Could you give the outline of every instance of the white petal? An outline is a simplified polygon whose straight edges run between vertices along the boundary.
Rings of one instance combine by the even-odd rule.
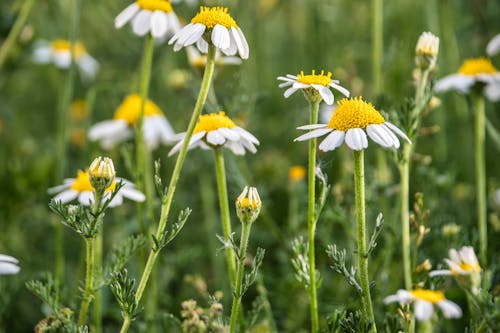
[[[410,302],[414,299],[413,295],[407,291],[402,289],[399,289],[395,295],[391,295],[387,297],[384,299],[384,303],[387,304],[394,302],[398,302],[402,304],[406,304]]]
[[[341,93],[345,96],[348,97],[350,96],[350,91],[345,88],[337,84],[333,81],[328,85],[331,87],[335,89]]]
[[[313,130],[294,139],[294,141],[303,141],[319,137],[323,135],[332,131],[332,129],[330,128],[318,128],[320,129]]]
[[[132,132],[128,125],[127,121],[120,119],[114,120],[109,120],[98,123],[94,125],[89,129],[88,136],[89,140],[94,141],[107,141],[112,143],[116,143],[125,140],[131,136]]]
[[[171,30],[174,34],[181,30],[181,25],[178,18],[176,14],[172,11],[172,12],[167,14],[169,30]]]
[[[258,139],[252,134],[246,130],[240,127],[237,126],[233,128],[233,130],[238,132],[239,133],[241,137],[245,138],[249,141],[255,144],[259,145],[260,143]]]
[[[286,81],[288,82],[284,82],[279,84],[279,88],[282,88],[287,87],[293,84],[293,81]]]
[[[168,25],[168,21],[167,14],[164,12],[159,10],[155,10],[151,16],[151,33],[153,37],[158,38],[165,37],[163,36],[167,33]]]
[[[242,45],[237,45],[238,49],[238,53],[239,53],[241,58],[244,59],[248,59],[249,55],[249,46],[245,37],[243,33],[240,28],[236,28],[236,30],[238,34]]]
[[[291,95],[296,91],[299,89],[297,89],[292,87],[288,89],[284,92],[284,97],[287,98]]]
[[[461,74],[452,74],[441,79],[436,82],[434,89],[437,92],[444,92],[450,90],[456,90],[462,93],[468,93],[469,89],[475,82],[474,77]]]
[[[398,127],[391,123],[386,121],[384,124],[384,125],[388,127],[399,136],[404,139],[410,144],[411,144],[411,141],[405,133],[398,128]]]
[[[297,81],[297,79],[288,78],[288,77],[279,76],[278,78],[277,76],[277,80],[283,81],[290,82],[292,83]]]
[[[72,179],[71,183],[68,183],[52,187],[47,190],[47,192],[49,195],[53,195],[62,191],[70,188],[71,185],[74,181],[74,179]]]
[[[16,264],[18,263],[18,260],[10,255],[0,254],[0,262],[4,262]]]
[[[415,314],[416,319],[420,321],[425,321],[429,320],[432,315],[434,311],[432,303],[422,300],[416,300],[414,304],[414,308]]]
[[[245,149],[242,144],[238,143],[239,142],[228,141],[227,143],[226,141],[225,147],[231,150],[235,155],[239,155],[240,156],[245,155]]]
[[[53,199],[55,202],[60,201],[63,203],[67,203],[72,201],[78,197],[78,192],[74,190],[70,189],[67,189],[69,190],[64,191],[53,197]]]
[[[152,12],[148,10],[141,10],[132,20],[132,25],[133,31],[136,35],[141,36],[143,36],[147,34],[150,29]]]
[[[308,124],[310,125],[305,125],[297,127],[297,129],[302,130],[309,130],[321,128],[324,128],[328,125],[324,124]]]
[[[121,193],[120,194],[121,190],[118,194],[116,194],[109,204],[109,207],[115,207],[120,206],[123,202],[123,197]],[[107,199],[106,196],[105,198]],[[109,196],[108,197],[109,199]]]
[[[46,45],[47,46],[42,46],[38,47],[34,50],[33,57],[33,61],[37,63],[45,64],[51,62],[52,58],[52,50],[50,46]]]
[[[366,131],[369,137],[374,141],[384,147],[388,148],[394,146],[394,143],[391,137],[386,133],[386,129],[382,126],[377,124],[373,124],[366,127]]]
[[[396,135],[394,134],[390,128],[383,123],[379,125],[381,126],[385,129],[386,133],[387,136],[390,137],[393,142],[393,145],[396,149],[400,147],[400,142]]]
[[[314,88],[319,92],[323,99],[326,104],[331,105],[333,104],[334,100],[334,96],[328,86],[327,87],[320,85],[313,85]]]
[[[460,307],[458,305],[453,302],[447,300],[444,300],[437,302],[437,306],[441,309],[445,318],[460,318],[462,315],[462,311]]]
[[[213,130],[215,131],[209,131],[206,136],[206,139],[208,143],[215,145],[220,145],[224,144],[226,140],[224,136],[220,134],[217,130]]]
[[[206,133],[207,132],[203,131],[201,132],[195,133],[191,138],[190,142],[188,147],[191,147],[204,137]],[[168,154],[169,157],[173,155],[178,152],[182,148],[184,140],[184,138],[178,142],[170,151]]]
[[[182,44],[183,46],[187,46],[195,43],[198,39],[202,38],[203,35],[206,29],[206,26],[202,24],[198,23],[194,24],[191,24],[189,28],[187,27],[189,26],[184,27],[181,31],[186,31],[186,33],[179,38],[178,43]]]
[[[131,187],[124,186],[121,190],[120,188],[120,193],[126,198],[137,202],[141,202],[145,201],[146,198],[144,194],[138,190],[134,188],[129,188]]]
[[[486,51],[489,56],[492,56],[500,52],[500,34],[498,34],[492,38],[489,42],[486,48]]]
[[[326,151],[330,151],[335,149],[339,147],[343,143],[345,135],[345,132],[341,131],[335,130],[327,136],[319,145],[319,149],[326,152]]]
[[[196,43],[196,45],[200,52],[204,53],[208,53],[208,49],[209,45],[203,38],[199,38]]]
[[[94,196],[93,192],[89,191],[81,191],[78,196],[78,200],[80,203],[81,204],[85,206],[88,206],[94,202]]]
[[[229,48],[230,44],[230,39],[229,32],[226,27],[223,26],[219,24],[216,24],[213,28],[212,30],[211,39],[215,47],[216,47],[222,50]]]
[[[362,129],[358,128],[353,128],[348,130],[345,137],[345,141],[348,146],[352,149],[358,151],[367,148],[368,144],[367,137],[365,133]]]
[[[19,266],[16,265],[16,264],[9,262],[0,262],[0,275],[8,275],[17,274],[20,270]]]
[[[500,84],[490,84],[486,86],[484,92],[487,98],[491,101],[495,102],[500,100]]]
[[[93,78],[95,77],[97,73],[99,68],[99,64],[95,59],[90,56],[86,54],[81,57],[78,61],[78,65],[84,77]]]
[[[436,270],[429,272],[429,277],[440,276],[445,276],[452,275],[451,271],[449,270]]]
[[[222,49],[222,52],[227,56],[232,56],[236,55],[237,51],[238,51],[236,42],[234,37],[230,30],[228,30],[229,39],[230,39],[229,47],[225,49]]]
[[[126,23],[130,21],[135,14],[140,10],[140,7],[135,2],[125,8],[115,19],[114,24],[115,24],[115,28],[119,29],[123,27]]]
[[[70,51],[58,51],[53,53],[53,61],[55,66],[59,68],[66,69],[71,65],[71,56]]]
[[[311,86],[310,84],[306,84],[301,82],[294,81],[293,86],[293,87],[297,89],[301,89],[310,88]]]
[[[218,132],[222,135],[227,139],[231,141],[236,141],[240,139],[240,135],[237,130],[235,130],[227,128],[220,128],[219,127]]]

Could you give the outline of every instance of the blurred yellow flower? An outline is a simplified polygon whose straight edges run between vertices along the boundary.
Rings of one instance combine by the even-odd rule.
[[[304,179],[306,174],[306,168],[302,166],[298,165],[290,167],[288,177],[290,181],[295,182],[300,181]]]

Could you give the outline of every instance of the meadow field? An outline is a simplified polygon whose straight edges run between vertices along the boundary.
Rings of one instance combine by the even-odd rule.
[[[359,333],[500,332],[500,2],[495,0],[351,0],[113,0],[5,0],[0,2],[0,332],[212,332]]]

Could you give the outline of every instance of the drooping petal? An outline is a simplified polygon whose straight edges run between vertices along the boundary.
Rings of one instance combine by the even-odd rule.
[[[373,124],[366,127],[366,131],[369,137],[374,141],[384,147],[388,148],[394,146],[394,143],[390,135],[387,134],[387,132],[384,127],[378,124]]]
[[[149,32],[151,25],[151,18],[152,12],[148,10],[141,10],[132,20],[132,28],[134,33],[139,36],[143,36],[147,34]]]
[[[165,36],[167,32],[168,28],[168,18],[166,13],[162,11],[158,10],[155,10],[151,16],[151,35],[156,38],[161,38]]]
[[[116,17],[114,21],[115,27],[115,28],[119,29],[123,27],[125,24],[129,22],[140,9],[136,2],[134,2],[128,6],[121,12]]]
[[[0,275],[11,275],[16,274],[20,271],[20,267],[16,265],[17,261],[16,259],[16,262],[8,261],[0,261]]]
[[[299,89],[295,88],[292,85],[292,87],[287,89],[284,93],[284,97],[287,98],[293,94],[293,93]]]
[[[384,124],[384,125],[388,127],[399,136],[404,139],[410,144],[411,144],[411,141],[405,133],[398,128],[398,127],[391,123],[386,121]]]
[[[233,35],[230,30],[228,30],[228,34],[230,39],[229,47],[225,49],[222,49],[222,52],[227,56],[234,56],[237,52],[238,51],[236,42]]]
[[[460,318],[462,315],[462,311],[460,307],[456,304],[455,303],[448,300],[442,300],[438,302],[437,301],[437,305],[441,310],[445,318]]]
[[[55,202],[60,201],[63,203],[67,203],[72,201],[78,197],[78,192],[74,190],[70,189],[69,189],[60,193],[53,198],[53,199]]]
[[[496,84],[489,84],[485,87],[484,92],[486,96],[490,101],[495,102],[496,102],[500,100],[500,83]]]
[[[353,128],[348,130],[345,137],[345,141],[348,146],[349,147],[354,150],[358,151],[364,149],[368,147],[368,142],[367,137],[365,133],[362,129],[358,128]]]
[[[215,47],[216,47],[222,50],[229,48],[230,44],[230,39],[229,32],[226,27],[223,26],[219,24],[216,24],[213,28],[212,30],[211,39]]]
[[[240,28],[236,28],[236,32],[238,33],[241,43],[242,44],[238,46],[238,53],[239,53],[241,58],[244,59],[248,59],[249,55],[249,46],[245,37],[243,33]]]
[[[204,53],[208,53],[208,49],[209,45],[203,38],[199,38],[196,43],[196,46],[200,52]]]
[[[240,156],[245,155],[245,149],[241,143],[230,141],[225,144],[225,147],[229,149],[236,155]]]
[[[93,192],[89,191],[81,191],[78,196],[78,200],[81,205],[87,206],[91,205],[94,201],[94,196]]]
[[[487,54],[490,56],[492,56],[500,52],[500,34],[498,34],[492,38],[487,45],[486,50]]]
[[[126,187],[126,186],[121,189],[120,188],[120,193],[126,198],[137,202],[141,202],[145,201],[146,198],[144,194],[140,191],[134,188]]]
[[[297,127],[297,129],[302,130],[309,130],[321,128],[324,128],[328,125],[324,124],[308,124],[310,125],[305,125]]]
[[[313,130],[294,139],[294,141],[303,141],[319,137],[323,135],[332,131],[332,129],[330,128],[319,128],[315,130]]]
[[[37,63],[44,64],[50,63],[52,59],[52,50],[50,46],[46,45],[42,46],[40,46],[35,49],[33,55],[33,61]]]
[[[227,128],[219,128],[218,130],[220,134],[224,136],[227,139],[231,141],[236,141],[240,139],[240,135],[237,130],[235,130]]]
[[[329,105],[332,105],[334,101],[334,96],[328,86],[327,87],[320,85],[313,84],[312,86],[318,91],[323,99],[324,102]]]
[[[329,85],[331,87],[335,89],[341,93],[345,96],[348,97],[350,96],[350,91],[345,88],[336,83],[337,82],[332,81]]]
[[[445,92],[449,90],[456,90],[462,93],[467,93],[472,85],[475,83],[475,79],[473,76],[469,76],[461,74],[453,74],[445,77],[437,81],[433,89],[437,92]]]
[[[344,140],[345,136],[345,132],[336,130],[335,130],[327,136],[319,145],[319,149],[326,152],[329,151],[334,150],[340,146],[341,146]]]
[[[240,127],[237,126],[232,129],[235,131],[237,131],[240,136],[245,138],[249,141],[255,144],[259,145],[260,143],[258,139],[252,134],[246,130]]]
[[[214,145],[220,145],[224,144],[226,140],[224,136],[219,133],[218,130],[212,130],[214,131],[209,131],[206,136],[206,141],[211,144]]]
[[[434,311],[432,303],[422,300],[416,300],[414,304],[414,308],[415,314],[416,319],[420,321],[426,321],[430,319]]]

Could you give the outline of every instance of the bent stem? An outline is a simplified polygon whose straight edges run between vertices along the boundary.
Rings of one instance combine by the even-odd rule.
[[[239,309],[242,297],[243,290],[242,286],[243,282],[244,270],[244,264],[248,242],[249,237],[252,223],[242,223],[242,232],[239,252],[238,261],[238,266],[235,286],[233,290],[233,302],[231,311],[230,322],[230,333],[234,333],[236,328],[237,318],[239,313]]]
[[[308,191],[308,250],[309,272],[309,293],[310,303],[311,325],[311,332],[315,333],[318,332],[318,313],[317,290],[316,276],[315,259],[315,237],[316,223],[315,206],[316,202],[315,197],[315,179],[316,157],[316,138],[309,140]],[[318,120],[319,101],[315,102],[310,102],[310,124],[316,124]]]
[[[206,99],[214,71],[215,47],[210,44],[207,56],[207,61],[199,95],[190,120],[183,143],[182,147],[177,158],[168,188],[166,196],[162,200],[160,219],[156,233],[156,238],[160,239],[165,230],[169,213],[176,187],[182,168],[193,132]],[[142,297],[150,275],[156,261],[159,252],[151,249],[135,295],[136,302],[139,303]],[[125,317],[122,326],[121,332],[127,332],[130,325],[130,320]]]
[[[368,255],[366,247],[366,225],[365,202],[364,162],[364,150],[354,151],[354,174],[355,186],[356,208],[357,221],[358,265],[362,295],[363,312],[365,317],[365,321],[371,322],[371,332],[377,332],[376,328],[369,286],[368,269]]]
[[[222,148],[214,148],[214,154],[216,171],[216,175],[221,216],[224,239],[225,242],[229,243],[232,232],[228,200],[224,158]],[[235,288],[236,276],[235,258],[232,246],[226,246],[226,257],[228,268],[231,288]]]

